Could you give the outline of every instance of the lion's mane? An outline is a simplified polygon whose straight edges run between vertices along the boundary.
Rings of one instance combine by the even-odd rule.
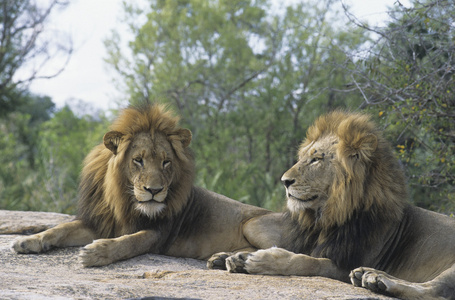
[[[336,151],[338,157],[333,162],[336,175],[331,187],[329,198],[321,210],[317,212],[307,210],[294,214],[289,213],[294,221],[294,232],[289,235],[289,239],[299,239],[294,243],[296,252],[308,253],[313,256],[330,258],[338,265],[347,269],[355,267],[363,260],[363,250],[366,246],[390,233],[391,228],[399,227],[408,198],[405,175],[389,144],[369,116],[365,114],[340,111],[335,111],[318,118],[312,126],[308,129],[306,138],[301,145],[300,150],[314,141],[329,136],[336,136],[339,140]]]
[[[183,147],[181,141],[177,141],[174,137],[179,133],[178,119],[164,106],[156,104],[145,103],[138,106],[131,106],[123,110],[111,126],[111,130],[120,132],[124,135],[115,156],[103,143],[95,147],[85,159],[79,186],[78,218],[82,220],[101,237],[108,238],[130,233],[150,227],[152,222],[158,222],[159,227],[159,219],[167,219],[176,216],[184,207],[191,192],[194,176],[194,162],[193,157],[188,147]],[[125,155],[134,136],[143,132],[150,132],[152,136],[156,132],[165,133],[175,152],[177,161],[173,163],[175,174],[166,199],[167,206],[164,212],[157,217],[158,221],[146,217],[133,207],[134,196],[127,187],[132,184],[126,173]]]

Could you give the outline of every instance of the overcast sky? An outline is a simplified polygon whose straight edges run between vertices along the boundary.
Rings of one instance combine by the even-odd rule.
[[[38,94],[50,96],[57,106],[61,107],[70,99],[79,99],[92,104],[96,107],[104,110],[117,107],[114,100],[118,100],[121,96],[114,86],[112,79],[112,71],[103,60],[107,56],[103,41],[109,34],[112,29],[124,29],[118,21],[122,11],[121,0],[73,0],[67,9],[53,15],[48,28],[57,29],[69,33],[73,41],[74,52],[66,68],[58,77],[47,80],[37,80],[30,87],[31,91]],[[386,8],[393,5],[397,0],[345,0],[345,3],[352,5],[352,11],[358,18],[367,20],[371,23],[376,24],[387,17]],[[61,65],[62,61],[52,62]]]

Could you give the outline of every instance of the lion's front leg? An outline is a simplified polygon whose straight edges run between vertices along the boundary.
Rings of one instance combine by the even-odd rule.
[[[242,270],[242,264],[245,271],[250,274],[283,275],[312,276],[321,276],[340,280],[344,281],[348,281],[348,272],[342,270],[335,266],[331,260],[324,258],[317,258],[302,254],[297,254],[281,248],[274,247],[263,250],[259,250],[255,252],[246,254],[239,253],[233,256],[229,257],[226,261],[227,268],[232,272],[239,272],[236,270]]]
[[[12,250],[18,253],[24,254],[33,253],[40,253],[45,252],[55,247],[61,247],[82,246],[92,242],[95,237],[94,232],[84,225],[79,219],[71,222],[60,224],[55,227],[40,233],[29,236],[17,238],[12,245]]]
[[[153,251],[153,247],[158,240],[156,232],[151,230],[144,230],[133,234],[121,236],[121,237],[110,239],[99,239],[81,249],[79,256],[79,260],[84,267],[102,266],[107,265],[120,260],[124,260],[130,258]]]
[[[246,256],[250,253],[251,253],[257,250],[256,249],[251,247],[247,247],[242,249],[231,252],[221,252],[214,254],[208,259],[207,264],[207,268],[212,269],[229,270],[227,264],[227,259],[236,256],[234,257],[244,258],[246,261]],[[246,273],[246,272],[243,268],[243,264],[242,262],[240,268],[237,269],[237,271],[229,271],[231,272],[242,273]]]
[[[240,252],[226,259],[226,266],[229,272],[237,273],[242,272],[253,274],[282,275],[291,275],[288,273],[293,272],[289,264],[292,257],[296,255],[296,254],[281,248],[277,248],[273,247],[268,249],[255,251],[254,253]]]
[[[374,292],[404,299],[452,299],[453,293],[455,286],[453,275],[455,274],[455,270],[448,270],[436,278],[434,280],[422,283],[415,283],[400,279],[390,275],[385,272],[371,268],[361,267],[351,271],[350,278],[353,285],[366,288]]]

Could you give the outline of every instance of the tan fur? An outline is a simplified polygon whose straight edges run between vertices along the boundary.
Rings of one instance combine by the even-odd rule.
[[[284,248],[273,248],[258,251],[250,255],[239,253],[226,259],[227,266],[230,271],[246,271],[250,273],[313,276],[323,276],[351,282],[357,286],[362,286],[373,291],[405,299],[455,299],[455,221],[449,217],[414,207],[407,202],[406,182],[403,170],[381,132],[366,114],[336,111],[320,117],[308,130],[307,137],[300,147],[297,163],[281,177],[287,192],[289,216],[293,229],[282,232],[285,237],[280,246]]]
[[[115,155],[107,147],[106,143],[111,144],[105,139],[104,144],[99,145],[86,157],[81,175],[80,189],[81,193],[79,204],[79,217],[85,219],[87,223],[91,220],[99,220],[94,226],[101,237],[112,237],[116,234],[111,232],[114,227],[127,228],[139,218],[139,212],[133,209],[130,202],[124,200],[133,197],[125,187],[131,184],[127,174],[125,157],[134,137],[140,133],[147,132],[153,137],[158,133],[162,133],[166,135],[176,154],[178,162],[174,164],[175,178],[173,182],[173,192],[167,200],[168,206],[164,213],[167,218],[179,213],[185,204],[191,191],[194,174],[194,165],[192,155],[187,147],[191,140],[191,134],[178,126],[178,118],[174,116],[162,105],[155,105],[151,107],[128,108],[123,111],[111,127],[112,132],[118,132],[122,134],[115,137],[119,146]],[[121,232],[125,234],[130,232]]]
[[[194,161],[190,150],[191,132],[178,126],[178,119],[163,106],[147,104],[123,110],[104,137],[103,143],[95,147],[85,159],[80,181],[78,214],[75,221],[62,224],[41,233],[17,239],[11,246],[16,253],[40,253],[54,247],[85,246],[80,252],[80,261],[85,266],[100,266],[149,252],[184,257],[206,259],[216,252],[224,251],[253,250],[272,246],[280,236],[272,227],[266,235],[260,232],[264,224],[279,224],[279,218],[266,210],[237,202],[221,195],[193,186],[194,172]],[[214,258],[209,261],[210,268],[224,268],[224,259]]]
[[[357,210],[370,210],[374,204],[381,213],[387,213],[390,219],[400,219],[407,197],[407,193],[404,175],[395,159],[387,141],[383,138],[382,134],[370,120],[368,115],[357,113],[345,113],[341,111],[336,111],[320,117],[307,131],[307,137],[300,147],[302,149],[314,142],[331,135],[335,136],[338,140],[336,151],[337,160],[333,165],[336,175],[331,188],[330,197],[324,207],[322,227],[326,228],[343,224],[352,217],[352,213]],[[368,174],[369,166],[374,166],[375,170],[369,169],[375,174]],[[358,155],[358,159],[351,158]],[[383,164],[388,159],[389,163]],[[368,179],[368,185],[364,184]]]

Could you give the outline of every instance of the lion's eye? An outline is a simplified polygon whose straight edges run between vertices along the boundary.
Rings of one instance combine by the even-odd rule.
[[[170,166],[171,162],[172,161],[166,160],[164,160],[163,163],[163,168],[166,168]]]
[[[142,157],[135,157],[137,158],[133,158],[133,162],[141,166],[143,165],[143,161]]]

